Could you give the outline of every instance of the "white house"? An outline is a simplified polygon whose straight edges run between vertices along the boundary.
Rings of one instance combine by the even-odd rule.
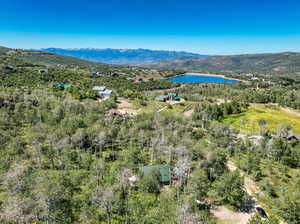
[[[104,86],[94,86],[93,89],[95,91],[97,91],[97,96],[103,99],[107,99],[107,98],[111,97],[112,93],[112,90],[106,89],[106,87]]]
[[[107,98],[111,97],[112,93],[112,90],[109,90],[107,89],[101,92],[99,92],[100,97],[103,98]]]
[[[92,89],[96,91],[105,91],[106,89],[106,87],[104,86],[94,86]]]

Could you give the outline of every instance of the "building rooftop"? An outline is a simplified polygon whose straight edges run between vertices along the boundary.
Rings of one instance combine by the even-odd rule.
[[[165,165],[157,164],[159,165],[152,165],[144,166],[139,168],[142,173],[146,176],[149,175],[152,169],[156,169],[158,168],[160,172],[160,181],[163,183],[172,181],[171,180],[171,168],[169,166]]]
[[[72,86],[62,83],[57,83],[59,84],[54,84],[54,87],[58,87],[66,89],[71,87]]]
[[[108,95],[112,94],[112,90],[109,90],[107,89],[103,91],[102,94]]]
[[[106,87],[104,86],[94,86],[92,89],[96,91],[105,91],[106,89]]]
[[[169,97],[166,95],[160,95],[155,98],[155,99],[159,101],[163,101],[167,98]]]
[[[176,97],[178,95],[175,93],[168,93],[168,96],[172,97]]]

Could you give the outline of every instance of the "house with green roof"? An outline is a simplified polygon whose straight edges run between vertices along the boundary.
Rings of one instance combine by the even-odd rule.
[[[154,169],[159,169],[160,175],[160,182],[165,184],[169,184],[170,183],[172,178],[171,171],[171,167],[170,167],[167,165],[158,164],[156,165],[151,165],[140,167],[139,169],[143,174],[145,176],[150,175],[151,171]]]
[[[63,83],[57,83],[59,84],[55,84],[52,86],[64,89],[70,88],[72,86],[68,85],[67,85]]]
[[[168,99],[171,100],[180,101],[181,98],[176,94],[178,93],[169,93],[166,95],[170,98]]]
[[[161,102],[172,101],[180,101],[181,98],[175,93],[169,93],[166,95],[160,95],[156,97],[156,100]]]

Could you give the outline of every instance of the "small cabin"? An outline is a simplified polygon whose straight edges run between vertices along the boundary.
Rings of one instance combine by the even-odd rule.
[[[181,98],[176,94],[178,93],[169,93],[166,95],[170,98],[168,99],[171,100],[180,101]]]
[[[112,93],[112,90],[109,90],[108,89],[104,90],[104,91],[99,93],[101,98],[107,98],[111,97]]]
[[[161,102],[174,101],[179,101],[182,99],[175,93],[169,93],[166,95],[160,95],[156,97],[156,100]]]
[[[97,95],[99,98],[106,99],[110,97],[111,97],[112,93],[112,90],[107,89],[105,86],[94,86],[92,89],[95,91],[97,91]]]
[[[53,87],[57,87],[63,89],[67,89],[71,87],[70,85],[67,85],[63,83],[57,83],[59,84],[54,84]]]
[[[140,172],[142,172],[143,176],[147,176],[151,174],[151,171],[155,169],[159,169],[160,177],[160,182],[164,184],[170,184],[170,183],[172,179],[171,167],[170,167],[167,165],[157,164],[159,165],[152,165],[144,166],[139,168]]]

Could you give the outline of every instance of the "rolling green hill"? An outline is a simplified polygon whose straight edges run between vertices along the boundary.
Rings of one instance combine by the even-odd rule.
[[[0,46],[0,56],[3,55],[4,55],[11,49],[4,47]]]
[[[191,71],[214,73],[240,74],[251,73],[261,74],[280,75],[300,75],[300,53],[284,52],[286,53],[262,54],[248,54],[244,55],[222,56],[212,56],[207,58],[189,57],[184,57],[163,61],[159,63],[154,63],[150,66],[157,68],[180,69]]]
[[[23,49],[11,49],[3,47],[0,47],[0,55],[26,61],[28,63],[36,64],[40,65],[53,67],[60,66],[94,66],[97,64],[92,62],[75,58],[56,54],[43,51],[21,50]],[[98,67],[101,63],[97,63]]]
[[[37,51],[17,49],[11,49],[3,47],[0,47],[0,86],[7,87],[17,87],[24,86],[29,87],[44,86],[48,86],[54,83],[66,83],[84,88],[85,87],[89,88],[94,85],[100,85],[113,86],[117,89],[132,89],[134,90],[172,87],[177,85],[161,79],[164,77],[178,74],[174,71],[170,70],[160,70],[144,68],[140,67],[112,65],[101,63],[92,62],[67,56],[59,55],[52,53],[41,51]],[[140,83],[133,82],[137,77],[143,81]],[[46,72],[41,72],[41,69],[47,69]]]

